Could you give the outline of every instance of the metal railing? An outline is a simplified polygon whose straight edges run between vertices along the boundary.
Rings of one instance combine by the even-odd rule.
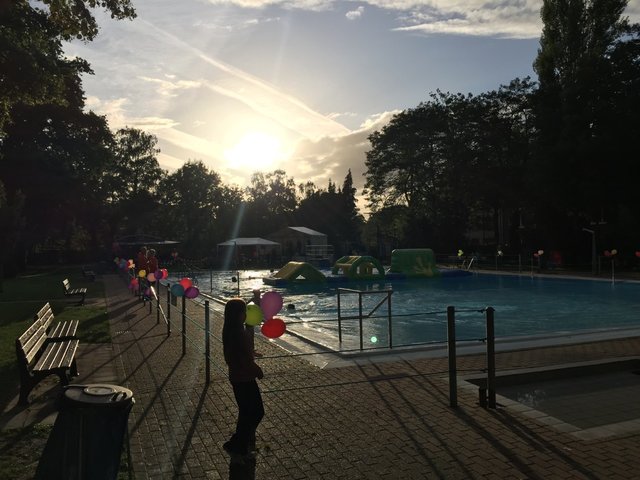
[[[197,319],[187,314],[187,297],[174,297],[170,290],[171,284],[161,285],[166,288],[167,294],[166,312],[161,308],[159,291],[160,283],[158,283],[158,295],[154,298],[157,311],[157,324],[161,315],[167,324],[167,336],[171,335],[171,325],[172,309],[179,312],[181,323],[182,355],[187,355],[187,342],[205,357],[205,383],[210,383],[212,365],[226,375],[226,371],[212,362],[212,340],[222,346],[222,339],[215,336],[211,329],[211,310],[221,313],[221,307],[225,304],[224,300],[201,293],[202,301],[193,301],[193,304],[204,308],[204,326],[201,319]],[[483,312],[486,316],[486,337],[475,341],[486,342],[487,374],[486,382],[479,387],[479,402],[482,407],[496,408],[495,371],[495,361],[494,309],[490,307],[479,309],[457,309],[453,306],[449,306],[446,311],[447,323],[447,347],[449,382],[449,402],[451,407],[457,407],[457,356],[456,349],[459,342],[466,341],[456,339],[456,312]],[[342,322],[348,320],[358,320],[359,340],[359,348],[355,351],[363,351],[363,323],[365,319],[378,318],[373,316],[383,305],[387,305],[386,314],[388,334],[388,348],[393,348],[393,320],[391,301],[393,290],[365,291],[338,287],[337,292],[339,342],[342,342]],[[342,295],[358,295],[358,315],[346,315],[342,314]],[[384,295],[379,301],[365,313],[363,302],[363,296]],[[321,352],[265,356],[261,360],[273,358],[338,353],[332,350]],[[445,312],[428,312],[424,314],[441,314]],[[197,337],[203,338],[203,343],[198,343]]]
[[[342,320],[358,319],[359,323],[359,343],[361,352],[364,348],[363,337],[363,319],[371,317],[386,301],[387,305],[388,333],[388,347],[393,348],[392,332],[391,297],[393,290],[390,289],[379,291],[366,291],[344,288],[337,288],[338,332],[338,337],[339,343],[342,343]],[[346,294],[357,294],[358,298],[359,312],[357,316],[342,316],[342,304],[341,297]],[[368,314],[363,315],[363,295],[384,294],[384,298],[374,306]]]

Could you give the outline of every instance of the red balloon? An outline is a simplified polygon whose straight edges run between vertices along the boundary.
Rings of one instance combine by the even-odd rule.
[[[285,323],[282,319],[278,318],[273,318],[268,320],[262,325],[261,330],[263,335],[269,338],[277,338],[281,336],[285,333],[286,329]]]
[[[184,290],[186,290],[193,285],[193,283],[191,279],[187,277],[183,277],[179,282],[179,284],[183,286]]]
[[[640,251],[636,251],[635,254],[636,257],[640,258]]]

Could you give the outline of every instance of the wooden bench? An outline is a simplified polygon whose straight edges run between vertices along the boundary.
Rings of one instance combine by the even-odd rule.
[[[49,339],[60,340],[72,339],[76,338],[76,333],[78,326],[78,320],[71,320],[54,323],[54,313],[48,301],[36,314],[34,317],[34,321],[45,327],[45,330]]]
[[[90,281],[95,281],[96,275],[96,273],[91,269],[86,266],[82,266],[82,273],[85,279],[86,279]]]
[[[36,320],[21,336],[16,339],[16,352],[21,383],[20,389],[19,404],[24,405],[28,404],[28,396],[32,389],[43,379],[50,375],[57,375],[63,385],[68,385],[71,377],[78,375],[75,357],[79,342],[77,339],[50,339],[47,334],[45,326]]]
[[[80,305],[84,304],[85,297],[87,292],[87,288],[72,288],[68,279],[64,279],[62,283],[63,283],[63,289],[65,297],[81,296]]]

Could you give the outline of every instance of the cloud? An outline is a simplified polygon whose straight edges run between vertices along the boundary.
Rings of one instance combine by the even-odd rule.
[[[328,114],[327,113],[326,117],[332,119],[345,118],[354,118],[358,116],[359,114],[355,112],[333,112]]]
[[[526,0],[517,0],[506,2],[481,2],[477,0],[460,0],[439,3],[437,7],[429,5],[417,5],[406,10],[400,18],[404,25],[394,30],[430,34],[446,34],[521,39],[536,38],[540,36],[542,25],[540,17],[540,5],[538,1]]]
[[[183,90],[197,88],[200,86],[200,82],[185,80],[171,81],[144,76],[138,76],[138,78],[146,82],[155,84],[157,85],[156,92],[161,95],[171,97],[175,97],[178,91]],[[175,78],[175,75],[164,75],[169,78]]]
[[[347,12],[345,16],[349,20],[355,20],[360,18],[364,12],[364,7],[360,5],[357,9]]]
[[[132,127],[153,132],[174,127],[179,124],[174,120],[169,118],[153,116],[138,117],[127,113],[126,106],[130,103],[128,99],[123,98],[119,98],[108,100],[102,100],[95,96],[88,96],[85,102],[86,107],[100,115],[104,115],[108,120],[110,128],[115,130],[126,127]]]
[[[385,126],[398,111],[390,111],[375,115],[367,119],[358,130],[339,136],[327,136],[316,140],[304,139],[298,142],[286,170],[289,175],[301,181],[312,181],[319,187],[326,187],[327,179],[331,179],[335,182],[341,183],[350,168],[355,186],[361,193],[364,183],[364,178],[366,153],[371,147],[368,137],[374,132]]]
[[[287,9],[294,9],[320,11],[326,10],[330,8],[334,2],[330,0],[209,0],[209,3],[215,5],[227,5],[232,4],[244,8],[260,9],[275,6]]]
[[[542,23],[540,17],[540,9],[543,3],[539,0],[365,0],[360,3],[395,13],[398,21],[402,24],[396,31],[426,34],[442,34],[521,39],[538,38],[541,33]],[[244,8],[262,9],[270,7],[316,11],[324,11],[332,9],[341,2],[333,0],[208,0],[213,4],[235,5]],[[633,23],[640,21],[640,1],[630,0],[625,12]],[[357,9],[347,12],[346,17],[350,20],[359,19],[364,11],[364,6],[360,5]]]
[[[223,24],[212,22],[206,22],[202,20],[197,21],[192,25],[195,27],[216,31],[231,32],[254,27],[258,25],[263,24],[280,21],[280,17],[258,17],[247,19],[243,19],[236,22]]]
[[[287,128],[307,137],[317,137],[323,135],[330,135],[343,134],[349,131],[346,127],[315,111],[298,99],[279,90],[265,81],[246,72],[223,62],[206,54],[199,49],[187,43],[168,32],[150,23],[146,22],[154,31],[166,41],[171,43],[172,48],[180,50],[183,55],[195,56],[199,61],[215,70],[215,80],[199,80],[195,82],[166,82],[172,86],[181,85],[192,87],[197,84],[209,89],[214,92],[245,104],[259,114],[272,119]],[[164,85],[165,80],[153,80]],[[207,78],[212,77],[211,73],[207,71]]]
[[[397,21],[401,24],[395,31],[427,34],[441,34],[524,39],[540,37],[542,23],[540,17],[541,0],[365,0],[360,3],[391,12],[397,16]],[[244,8],[262,9],[270,7],[316,11],[323,11],[332,9],[341,2],[329,0],[325,1],[275,0],[209,0],[214,4],[231,4]],[[360,19],[366,7],[361,5],[345,14],[346,18],[352,20]],[[632,13],[638,13],[638,6],[632,5],[627,10]]]

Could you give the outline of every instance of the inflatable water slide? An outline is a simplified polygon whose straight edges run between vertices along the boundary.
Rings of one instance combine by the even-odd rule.
[[[370,256],[344,256],[337,260],[331,270],[331,274],[326,276],[312,265],[305,262],[289,262],[277,272],[269,277],[263,278],[263,283],[274,286],[285,286],[291,284],[304,284],[311,283],[353,281],[399,280],[407,278],[437,278],[443,276],[456,276],[458,272],[468,274],[470,273],[465,271],[439,270],[435,262],[435,255],[432,249],[426,248],[414,249],[397,249],[392,252],[390,269],[386,272],[380,261]]]

